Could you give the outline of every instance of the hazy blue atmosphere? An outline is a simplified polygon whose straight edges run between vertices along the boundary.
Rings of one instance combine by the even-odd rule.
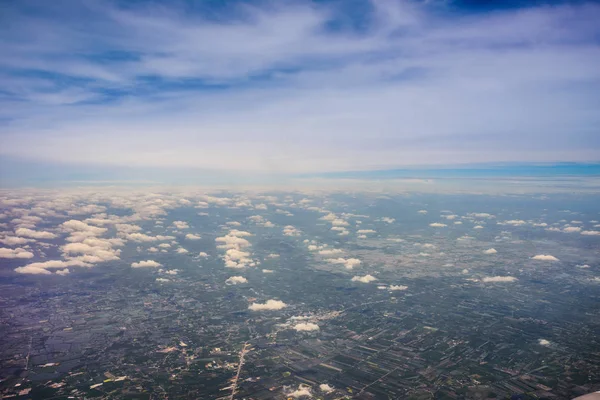
[[[68,179],[69,173],[93,170],[89,178],[114,181],[113,167],[145,171],[149,180],[158,168],[191,169],[212,177],[228,173],[292,174],[389,169],[418,165],[443,165],[500,162],[598,162],[600,158],[600,68],[600,5],[594,2],[510,2],[358,0],[348,1],[102,1],[3,1],[0,16],[0,133],[3,176],[57,170],[56,180]]]
[[[0,399],[265,400],[600,400],[600,3],[592,1],[312,0],[0,0]]]

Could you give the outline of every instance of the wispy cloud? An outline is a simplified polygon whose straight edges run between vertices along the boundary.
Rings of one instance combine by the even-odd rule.
[[[358,25],[348,24],[348,12],[337,3],[290,2],[235,5],[218,10],[190,10],[166,3],[137,3],[124,9],[113,2],[95,0],[83,2],[13,2],[3,8],[3,19],[11,23],[0,23],[0,82],[3,87],[0,116],[1,154],[35,160],[134,166],[178,166],[232,170],[289,172],[384,168],[407,164],[501,161],[573,161],[596,160],[600,157],[600,141],[593,128],[599,124],[600,88],[599,6],[594,4],[563,5],[471,14],[455,12],[437,6],[400,1],[365,1],[366,12]]]

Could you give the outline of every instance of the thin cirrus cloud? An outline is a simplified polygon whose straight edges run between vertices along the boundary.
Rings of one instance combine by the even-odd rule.
[[[115,2],[93,0],[85,2],[12,2],[3,8],[3,17],[13,23],[0,24],[3,52],[0,62],[0,82],[3,88],[0,119],[11,122],[0,126],[3,157],[47,162],[142,167],[187,167],[234,171],[313,172],[383,168],[412,164],[500,161],[591,161],[600,158],[600,141],[592,128],[599,124],[600,54],[598,43],[600,6],[590,3],[570,4],[473,13],[432,2],[364,0],[362,18],[340,2],[233,3],[212,11],[209,5],[193,11],[167,2],[137,2],[123,9]]]

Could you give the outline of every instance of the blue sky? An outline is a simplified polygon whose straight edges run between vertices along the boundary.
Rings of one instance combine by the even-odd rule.
[[[5,173],[41,171],[53,164],[61,171],[110,170],[112,175],[121,168],[202,171],[207,174],[290,173],[295,174],[401,168],[414,165],[444,165],[491,162],[598,162],[600,156],[600,5],[588,2],[463,1],[459,2],[375,0],[325,1],[72,1],[18,1],[2,1],[0,15],[0,156]]]

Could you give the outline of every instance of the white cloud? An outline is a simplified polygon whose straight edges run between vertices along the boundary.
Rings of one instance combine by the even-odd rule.
[[[57,235],[51,232],[45,231],[37,231],[26,228],[19,228],[15,230],[16,235],[30,238],[39,239],[53,239],[57,237]]]
[[[82,221],[76,220],[70,220],[65,222],[60,225],[63,230],[70,233],[83,232],[87,233],[88,236],[99,236],[103,234],[107,231],[107,228],[103,228],[90,225]]]
[[[491,277],[485,277],[481,280],[486,283],[503,282],[513,282],[517,280],[517,278],[516,277],[508,276],[495,276]]]
[[[503,225],[521,226],[526,224],[526,221],[522,220],[506,220],[508,221],[498,222],[498,224]]]
[[[157,280],[155,281],[163,283],[170,282],[171,282],[170,280],[165,278],[159,277],[155,279]]]
[[[581,230],[581,235],[590,236],[598,236],[600,235],[600,231],[586,230],[582,231]]]
[[[135,262],[131,264],[132,269],[133,268],[157,268],[162,266],[163,265],[153,260],[144,260],[146,261]]]
[[[367,234],[378,233],[375,230],[369,229],[361,229],[357,231],[357,234]]]
[[[188,223],[184,221],[174,221],[172,225],[173,225],[178,229],[188,229],[189,227]]]
[[[390,285],[388,288],[388,290],[395,291],[403,291],[408,289],[408,286],[402,285]]]
[[[289,225],[287,226],[285,226],[283,230],[283,234],[286,236],[300,236],[302,232],[293,226]]]
[[[169,270],[165,271],[165,274],[172,275],[177,275],[179,271],[180,270],[174,269],[173,270]]]
[[[550,346],[551,342],[546,339],[539,339],[538,342],[540,345],[545,346]]]
[[[381,220],[383,222],[390,224],[394,223],[396,220],[394,218],[388,217],[382,217]]]
[[[189,251],[184,248],[181,248],[181,247],[177,249],[176,252],[176,253],[181,254],[189,253],[187,252]]]
[[[313,398],[312,393],[309,387],[303,386],[301,386],[296,390],[287,394],[286,396],[289,397],[297,398],[306,397]]]
[[[186,234],[185,237],[188,240],[197,240],[201,239],[201,236],[196,234],[194,234],[188,233],[190,234]]]
[[[432,223],[428,225],[431,227],[445,227],[448,225],[441,223]]]
[[[316,331],[320,329],[318,325],[314,323],[307,322],[305,323],[300,323],[293,326],[293,328],[297,331]]]
[[[576,266],[577,268],[586,269],[590,268],[590,266],[586,264],[582,265],[578,265]]]
[[[497,250],[493,248],[489,248],[491,249],[484,250],[483,253],[486,254],[496,254],[497,252]]]
[[[241,276],[232,276],[225,281],[226,284],[233,285],[245,283],[249,282],[248,281],[247,279]]]
[[[0,248],[0,258],[17,259],[28,259],[34,257],[33,253],[22,248],[11,249],[9,248]]]
[[[339,257],[341,258],[331,259],[327,259],[326,262],[333,264],[340,264],[344,265],[347,269],[352,269],[356,266],[360,265],[361,261],[360,260],[355,258],[350,258],[346,259]]]
[[[287,306],[287,304],[282,301],[270,299],[265,303],[255,303],[251,304],[248,308],[253,311],[277,310],[281,310]]]
[[[472,228],[474,229],[483,229],[485,228],[481,225],[477,225]]]
[[[489,213],[470,213],[469,215],[476,218],[495,218],[495,216]]]
[[[426,210],[419,210],[418,212],[419,214],[423,214],[424,215],[428,213],[428,211]]]
[[[343,250],[339,249],[324,249],[318,251],[318,254],[324,256],[330,256],[339,254],[343,253]]]
[[[70,270],[68,269],[64,269],[62,270],[58,270],[54,273],[58,274],[56,275],[60,275],[64,276],[69,274],[70,272]]]
[[[368,274],[364,276],[354,276],[351,280],[355,282],[369,283],[370,282],[377,280],[377,278],[376,278],[371,275]]]
[[[41,274],[48,275],[52,274],[51,272],[43,268],[28,265],[23,267],[19,267],[15,269],[15,272],[23,274]]]
[[[115,227],[118,232],[123,233],[133,233],[138,232],[142,230],[142,228],[136,225],[130,224],[116,224]]]
[[[559,261],[559,259],[551,255],[536,255],[532,257],[533,260],[548,261]]]
[[[582,229],[579,227],[565,227],[563,230],[563,232],[567,233],[571,233],[580,232]]]
[[[2,243],[9,246],[20,245],[27,244],[25,243],[35,242],[35,240],[14,236],[7,236],[3,238],[0,238],[0,243]]]
[[[137,242],[148,242],[159,241],[172,240],[176,238],[173,236],[166,236],[162,235],[152,236],[137,232],[133,233],[129,233],[122,236],[129,240],[131,240]]]
[[[324,392],[325,393],[329,393],[334,391],[335,389],[331,386],[327,384],[320,384],[319,387],[320,391]]]
[[[335,214],[331,213],[328,214],[324,216],[319,218],[321,220],[329,221],[333,221],[337,219],[337,216]]]
[[[262,272],[267,274],[274,273],[274,271],[269,269],[262,269]]]
[[[338,218],[331,221],[331,224],[334,226],[347,226],[350,224],[346,221]]]
[[[92,265],[81,260],[48,260],[50,261],[38,262],[29,264],[23,267],[19,267],[15,269],[15,272],[25,274],[52,274],[48,269],[63,269],[67,267],[89,267]]]

